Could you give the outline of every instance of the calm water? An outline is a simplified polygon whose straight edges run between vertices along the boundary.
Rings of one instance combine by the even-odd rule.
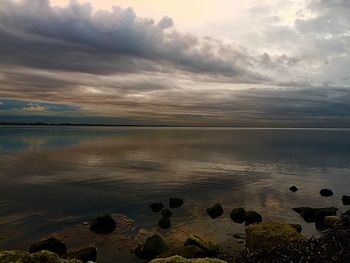
[[[25,247],[32,241],[46,236],[51,232],[60,231],[89,220],[102,213],[121,213],[135,221],[132,231],[142,228],[149,229],[156,227],[159,216],[149,211],[148,204],[153,201],[166,201],[171,196],[184,198],[186,205],[174,211],[173,228],[192,230],[197,229],[217,240],[224,240],[229,233],[244,231],[244,226],[233,223],[228,216],[232,208],[240,206],[260,212],[264,219],[283,219],[304,225],[304,235],[318,234],[312,224],[305,224],[292,208],[298,206],[336,206],[343,212],[346,208],[341,203],[341,195],[350,193],[350,130],[254,129],[174,128],[124,128],[74,127],[1,127],[0,135],[0,249]],[[221,218],[214,220],[208,218],[204,209],[219,201],[224,207],[225,213]],[[324,187],[333,189],[335,196],[328,198],[320,197],[318,191]],[[291,193],[288,188],[293,185],[299,186],[298,193]],[[80,241],[71,241],[72,245],[78,246]]]

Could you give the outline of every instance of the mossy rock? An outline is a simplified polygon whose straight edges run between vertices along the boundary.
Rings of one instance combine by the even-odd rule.
[[[273,222],[265,222],[254,224],[249,225],[246,229],[246,244],[247,248],[252,249],[265,249],[269,250],[272,246],[283,243],[287,243],[300,240],[305,240],[305,237],[299,233],[291,226],[285,222],[275,221]]]
[[[49,263],[82,263],[82,261],[74,259],[63,259],[61,258],[56,254],[52,252],[46,251],[42,251],[31,254],[28,252],[23,251],[19,250],[13,250],[11,251],[4,251],[0,252],[0,262],[3,263],[44,263],[42,262]]]
[[[188,259],[178,256],[174,256],[172,257],[155,259],[150,262],[151,263],[227,263],[226,261],[218,260],[220,259],[210,258],[204,258]]]

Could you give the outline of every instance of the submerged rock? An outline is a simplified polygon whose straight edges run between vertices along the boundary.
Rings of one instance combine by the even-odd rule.
[[[179,198],[169,198],[169,207],[172,208],[177,208],[183,205],[184,202],[183,199]]]
[[[301,215],[306,222],[315,222],[322,223],[325,217],[328,216],[335,216],[338,209],[334,207],[320,208],[303,207],[299,207],[297,208],[293,208],[294,211]]]
[[[168,209],[164,209],[163,211],[162,209],[161,215],[162,213],[163,217],[168,217],[169,219],[172,215],[172,212]]]
[[[245,216],[246,210],[245,212],[244,208],[240,207],[238,208],[236,208],[231,211],[230,216],[230,217],[234,222],[242,224],[245,220]]]
[[[156,213],[160,211],[164,208],[164,205],[161,203],[156,202],[154,203],[153,203],[149,205],[153,213],[154,212]]]
[[[152,259],[170,249],[168,247],[165,243],[162,238],[158,235],[153,235],[147,239],[143,247],[143,249],[142,253],[145,258]]]
[[[180,256],[171,256],[173,257],[155,259],[149,262],[152,263],[228,263],[225,261],[223,261],[219,259],[211,258],[205,258],[187,259]]]
[[[95,262],[97,259],[97,252],[96,248],[92,247],[90,247],[86,248],[77,250],[69,251],[67,257],[68,255],[68,258],[76,259],[80,260],[84,263],[88,262],[89,261]]]
[[[333,195],[333,191],[329,189],[321,189],[320,191],[320,195],[324,197],[329,197]]]
[[[222,215],[223,213],[223,209],[221,205],[217,203],[213,207],[209,208],[206,210],[208,215],[213,219],[214,219]]]
[[[287,243],[300,240],[305,240],[305,238],[300,234],[289,224],[285,222],[273,221],[275,222],[262,222],[258,224],[253,224],[246,227],[246,244],[247,248],[252,249],[269,249],[276,245],[283,243]]]
[[[31,254],[27,252],[18,250],[13,250],[11,251],[1,251],[0,254],[0,262],[3,263],[81,263],[82,261],[75,259],[63,259],[61,258],[55,253],[47,251],[41,251],[34,253]]]
[[[34,253],[43,250],[49,251],[57,254],[61,256],[62,255],[66,254],[67,251],[66,246],[64,243],[55,238],[48,238],[50,239],[43,240],[35,243],[30,246],[29,251],[30,253]]]
[[[294,228],[298,233],[301,233],[302,231],[302,226],[299,224],[290,224],[290,226]]]
[[[290,190],[290,191],[294,192],[298,191],[298,188],[295,186],[293,186],[289,188]]]
[[[170,218],[168,217],[163,216],[159,221],[158,224],[162,229],[169,229],[171,226]]]
[[[187,246],[195,246],[203,250],[206,255],[209,256],[213,256],[218,254],[219,250],[219,249],[218,245],[213,243],[214,242],[204,240],[201,238],[195,235],[190,235],[188,239],[186,241],[184,245]]]
[[[245,214],[245,225],[247,226],[251,224],[262,222],[262,216],[256,212],[254,211],[247,211]]]
[[[97,234],[108,234],[114,231],[116,227],[116,223],[114,219],[109,215],[104,215],[96,218],[90,225],[90,231],[91,231]]]
[[[350,196],[344,195],[342,197],[342,201],[343,205],[350,205]]]

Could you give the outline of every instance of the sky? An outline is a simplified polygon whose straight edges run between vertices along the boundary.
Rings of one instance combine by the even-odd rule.
[[[243,1],[227,0],[118,0],[50,0],[0,0],[0,121],[28,121],[154,125],[306,127],[350,127],[350,0],[247,0]]]

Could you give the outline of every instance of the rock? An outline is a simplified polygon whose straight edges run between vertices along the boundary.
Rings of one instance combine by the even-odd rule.
[[[30,253],[34,253],[43,250],[49,251],[57,254],[61,256],[62,255],[66,254],[67,251],[66,246],[64,243],[55,238],[48,238],[50,239],[43,240],[35,243],[30,246],[29,251]]]
[[[289,188],[290,190],[290,191],[294,192],[298,191],[298,188],[295,186],[293,186]]]
[[[97,258],[97,252],[96,248],[92,247],[88,247],[88,248],[81,249],[68,252],[68,258],[76,259],[80,260],[84,263],[88,262],[89,261],[96,262]]]
[[[245,239],[246,237],[246,235],[242,233],[237,233],[233,234],[233,237],[237,239]]]
[[[320,195],[324,197],[329,197],[333,195],[333,191],[329,189],[321,189],[320,191]]]
[[[152,263],[228,263],[225,261],[223,261],[219,259],[211,258],[205,258],[187,259],[180,256],[171,256],[173,257],[155,259],[149,262]]]
[[[183,205],[183,199],[179,198],[169,198],[169,207],[172,208],[177,208]]]
[[[150,203],[150,207],[152,211],[156,213],[160,211],[164,208],[164,205],[161,203],[152,203],[151,205]]]
[[[209,208],[206,210],[208,215],[213,219],[214,219],[222,215],[223,213],[223,209],[221,205],[217,203],[213,207]]]
[[[342,201],[343,205],[350,205],[350,196],[344,195],[342,197]]]
[[[302,231],[302,226],[299,224],[290,224],[290,226],[294,228],[298,233],[301,233]]]
[[[171,226],[170,218],[168,217],[163,216],[159,221],[158,224],[162,229],[169,229]]]
[[[209,256],[213,256],[218,254],[219,250],[219,249],[218,245],[213,243],[214,242],[206,241],[195,235],[190,235],[188,239],[186,241],[184,245],[187,246],[195,246],[203,250],[206,255]]]
[[[198,247],[194,246],[174,246],[176,247],[172,247],[167,251],[166,251],[158,256],[158,258],[165,258],[173,256],[180,256],[186,258],[201,258],[206,257],[206,255],[204,251]]]
[[[162,209],[161,215],[162,213],[163,217],[168,217],[169,219],[172,215],[172,212],[168,209],[164,209],[163,211]]]
[[[300,207],[298,208],[293,208],[294,211],[301,215],[306,222],[315,222],[322,223],[326,215],[327,216],[331,216],[336,215],[336,213],[338,209],[334,207],[320,208]]]
[[[245,225],[247,226],[251,224],[256,223],[262,222],[262,216],[256,212],[254,211],[247,211],[245,214]]]
[[[333,228],[337,223],[337,222],[341,220],[336,216],[325,216],[324,221],[325,226],[329,228]]]
[[[236,208],[231,211],[230,216],[230,217],[234,222],[242,224],[245,220],[245,216],[246,210],[245,212],[244,208],[238,207],[240,208]]]
[[[90,231],[91,231],[97,234],[108,234],[114,231],[116,227],[116,223],[114,219],[109,215],[104,215],[96,218],[90,225]]]
[[[143,255],[145,258],[152,259],[170,249],[168,247],[165,243],[162,238],[158,235],[153,235],[147,239],[143,247]]]
[[[258,224],[253,224],[246,227],[246,245],[248,249],[265,249],[269,250],[275,245],[283,243],[287,243],[300,240],[305,240],[305,238],[300,234],[292,227],[288,223],[284,222],[275,221],[273,222],[262,222]]]
[[[27,252],[18,250],[13,250],[11,251],[1,251],[0,254],[0,262],[3,263],[81,263],[81,261],[76,259],[63,259],[61,258],[55,253],[47,251],[41,251],[34,253],[31,254]]]

